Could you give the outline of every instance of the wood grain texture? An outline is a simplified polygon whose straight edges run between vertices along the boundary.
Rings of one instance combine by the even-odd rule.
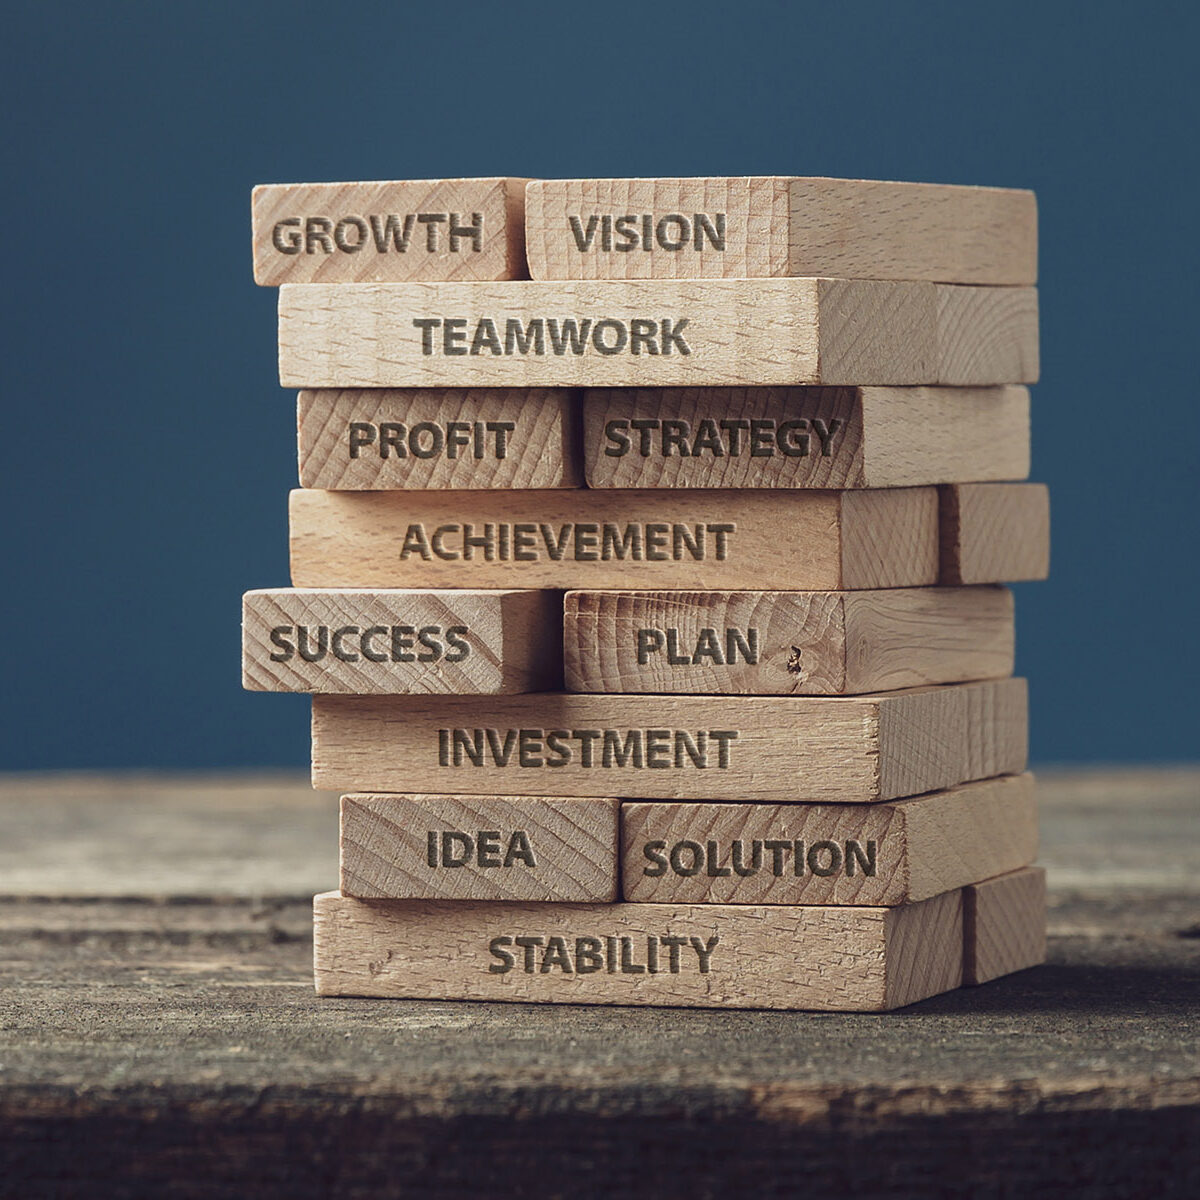
[[[1046,772],[1038,781],[1052,900],[1048,964],[896,1012],[799,1019],[781,1012],[330,999],[312,995],[312,893],[336,886],[336,797],[314,793],[301,775],[48,772],[0,776],[0,975],[0,1151],[6,1188],[19,1196],[244,1199],[329,1200],[331,1171],[345,1200],[377,1200],[395,1179],[422,1198],[529,1192],[533,1180],[570,1180],[571,1200],[611,1200],[616,1179],[623,1200],[788,1193],[801,1163],[803,1193],[928,1200],[932,1165],[958,1196],[1193,1199],[1200,1189],[1200,1073],[1195,1032],[1200,1003],[1200,941],[1193,934],[1200,891],[1200,771],[1143,767]]]
[[[252,237],[255,281],[261,285],[438,280],[507,280],[527,277],[524,253],[524,179],[494,178],[411,181],[259,185],[252,195]]]
[[[881,705],[879,712],[879,733],[881,750],[878,761],[881,798],[906,797],[968,781],[1024,771],[1028,753],[1028,698],[1026,681],[1020,678],[975,684],[962,684],[881,695],[894,697],[898,703]],[[924,782],[937,763],[946,761],[946,756],[956,760],[954,778],[928,787]],[[957,758],[960,746],[964,757]],[[883,748],[896,746],[890,753]]]
[[[207,896],[219,905],[239,896],[251,908],[257,903],[310,905],[312,894],[337,883],[337,794],[313,791],[308,771],[183,773],[97,772],[0,773],[0,872],[7,903],[32,909],[32,897],[67,900],[59,919],[68,925],[84,911],[81,901],[106,897],[152,910],[151,900],[178,908],[177,899]],[[1087,894],[1099,907],[1081,920],[1091,929],[1101,918],[1114,937],[1132,930],[1185,944],[1170,924],[1176,909],[1191,914],[1200,885],[1200,767],[1045,769],[1038,775],[1041,847],[1039,856],[1060,896]],[[1137,930],[1134,896],[1142,897],[1151,922]],[[1060,933],[1067,929],[1061,906],[1054,914]]]
[[[1025,769],[1027,724],[1025,680],[1011,679],[854,697],[713,697],[591,696],[551,693],[490,699],[321,696],[313,697],[313,783],[318,788],[345,791],[458,793],[752,801],[865,803],[910,796]]]
[[[950,485],[939,488],[940,509],[941,583],[948,585],[981,584],[1045,579],[1049,574],[1050,541],[1049,493],[1045,485],[1030,483],[983,483]]]
[[[1047,953],[1046,871],[1039,867],[1027,867],[964,889],[964,984],[977,985],[1045,962]]]
[[[1031,288],[963,287],[939,284],[805,278],[801,279],[284,285],[279,294],[279,361],[282,386],[318,388],[387,387],[769,385],[978,385],[1035,383],[1038,373],[1037,292]]]
[[[243,597],[243,686],[251,690],[351,694],[499,694],[542,690],[561,680],[561,605],[557,594],[541,591],[455,591],[310,589],[253,590]]]
[[[734,1008],[805,1009],[827,1011],[885,1011],[958,987],[962,978],[962,901],[957,891],[915,904],[891,908],[699,906],[666,904],[612,904],[604,905],[366,901],[326,892],[314,899],[314,975],[319,995]],[[518,947],[515,938],[538,943]]]
[[[341,490],[430,489],[539,489],[581,486],[583,479],[577,394],[565,389],[362,389],[301,391],[298,398],[299,476],[302,487]]]
[[[728,278],[824,275],[881,280],[922,280],[972,284],[1033,284],[1037,276],[1037,219],[1034,193],[1022,190],[822,178],[742,177],[724,178],[589,179],[533,181],[526,188],[526,240],[531,276],[538,280],[571,279]],[[614,222],[631,214],[627,235]],[[650,217],[650,238],[643,236],[645,216]]]
[[[367,898],[565,902],[613,902],[618,897],[618,825],[620,804],[617,799],[506,796],[350,794],[341,798],[340,845],[340,890],[345,895]]]
[[[819,804],[750,805],[731,803],[626,803],[621,806],[622,899],[635,902],[807,905],[895,905],[916,901],[1028,865],[1037,855],[1037,816],[1032,775],[998,777],[898,802],[856,806]]]
[[[490,493],[292,491],[290,505],[292,582],[301,587],[573,587],[750,588],[791,587],[849,589],[914,586],[935,583],[938,569],[937,494],[933,487],[854,492],[652,491],[510,491]]]
[[[1030,465],[1029,393],[1025,387],[987,388],[742,388],[592,389],[585,393],[583,449],[588,485],[595,488],[888,488],[960,481],[1025,479]]]
[[[564,661],[566,690],[587,693],[700,693],[804,695],[852,694],[1002,677],[1012,674],[1014,655],[1013,598],[1005,588],[902,588],[855,592],[695,591],[571,591],[564,598]]]

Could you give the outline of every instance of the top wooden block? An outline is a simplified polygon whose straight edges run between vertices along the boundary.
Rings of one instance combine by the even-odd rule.
[[[820,178],[746,177],[535,181],[526,190],[526,236],[530,271],[533,279],[745,278],[811,276],[997,285],[1033,285],[1037,276],[1037,213],[1034,193],[1022,190]]]
[[[255,187],[251,200],[255,283],[266,286],[296,283],[393,282],[415,280],[504,280],[525,278],[523,207],[525,179],[473,179],[266,185]]]

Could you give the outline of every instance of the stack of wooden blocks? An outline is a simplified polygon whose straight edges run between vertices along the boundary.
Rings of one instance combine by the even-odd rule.
[[[313,783],[342,795],[340,890],[315,899],[315,982],[321,995],[882,1011],[1043,961],[1045,902],[1027,746],[1026,686],[1013,672],[1013,582],[1046,576],[1049,501],[1029,475],[1029,390],[1037,375],[1036,207],[1029,191],[799,178],[546,181],[491,179],[259,187],[253,201],[256,281],[279,286],[280,382],[299,389],[299,483],[289,509],[293,587],[244,597],[244,679],[250,689],[313,693]]]

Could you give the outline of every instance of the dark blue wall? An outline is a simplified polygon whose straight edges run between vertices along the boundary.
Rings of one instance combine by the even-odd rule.
[[[1177,759],[1196,756],[1196,366],[1197,312],[1196,5],[883,3],[491,4],[122,3],[86,6],[42,1],[7,6],[0,78],[5,100],[2,501],[4,639],[0,766],[9,767],[296,765],[307,759],[306,699],[239,691],[239,593],[286,581],[285,493],[294,480],[293,400],[274,380],[274,293],[251,284],[248,192],[255,182],[519,174],[538,176],[813,174],[1035,187],[1041,199],[1043,382],[1035,391],[1035,476],[1052,484],[1055,522],[1054,580],[1019,588],[1019,668],[1033,679],[1034,756],[1040,761]]]

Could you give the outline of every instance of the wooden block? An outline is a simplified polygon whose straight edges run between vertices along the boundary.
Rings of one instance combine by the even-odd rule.
[[[962,893],[950,892],[920,903],[892,908],[737,906],[646,904],[529,904],[359,900],[330,892],[314,900],[314,974],[318,995],[702,1007],[880,1011],[903,1006],[960,985],[962,977]]]
[[[923,280],[970,284],[1033,284],[1037,276],[1037,219],[1035,194],[1022,190],[820,178],[744,177],[533,181],[526,190],[526,237],[531,275],[539,280],[829,276],[883,280]]]
[[[1043,963],[1046,959],[1046,874],[1043,868],[1028,867],[965,888],[963,892],[965,952],[964,959],[964,984],[977,985]]]
[[[290,495],[291,581],[301,587],[515,587],[764,588],[786,584],[797,588],[844,589],[915,586],[936,583],[938,544],[936,488],[848,492],[656,491],[506,491],[486,494],[451,492],[340,492],[297,490]]]
[[[1029,392],[1023,387],[971,388],[699,388],[663,389],[597,389],[586,392],[584,407],[584,452],[589,486],[596,488],[887,488],[959,481],[1024,479],[1030,466]]]
[[[862,693],[1002,677],[1012,674],[1014,655],[1013,598],[1002,587],[973,588],[900,588],[858,592],[710,591],[572,591],[564,600],[564,657],[566,690],[590,693],[710,693],[764,695],[818,695]]]
[[[343,895],[370,898],[466,900],[612,902],[618,898],[618,799],[561,798],[449,795],[351,795],[341,797],[340,886]]]
[[[583,479],[577,394],[565,389],[363,389],[300,391],[298,401],[300,483],[303,487],[342,490],[432,489],[534,489],[579,487]]]
[[[895,905],[917,901],[1030,864],[1037,855],[1037,811],[1031,774],[998,777],[907,800],[872,805],[692,803],[624,803],[621,809],[622,898],[639,902],[807,905]]]
[[[510,178],[264,185],[255,187],[252,198],[254,281],[263,286],[302,283],[390,282],[416,280],[505,280],[525,278],[523,203],[525,180]]]
[[[1003,484],[983,483],[950,485],[940,488],[941,583],[948,585],[980,584],[1046,579],[1049,569],[1049,497],[1046,485],[1026,483]]]
[[[356,387],[778,385],[992,385],[1036,382],[1038,372],[1037,294],[1035,289],[807,278],[758,280],[436,283],[283,286],[278,297],[280,382],[285,386],[340,388]]]
[[[250,690],[350,694],[501,694],[555,687],[561,679],[561,605],[557,594],[537,591],[456,591],[301,589],[252,590],[243,597],[243,685]]]
[[[792,802],[864,803],[910,796],[1026,768],[1027,693],[1022,678],[855,697],[713,697],[591,696],[551,693],[493,699],[317,696],[313,700],[313,782],[319,790],[461,793]]]

